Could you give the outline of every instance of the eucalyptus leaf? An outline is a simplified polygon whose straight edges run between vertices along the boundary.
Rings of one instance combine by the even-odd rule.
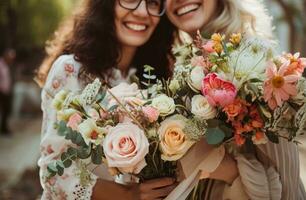
[[[97,95],[96,99],[97,103],[99,103],[103,101],[107,93],[107,90],[105,89],[103,89],[102,92]]]
[[[72,147],[69,147],[67,151],[67,153],[69,157],[71,160],[75,160],[77,157],[77,149]]]
[[[144,72],[154,71],[154,68],[148,65],[144,65]]]
[[[64,172],[64,167],[60,166],[61,165],[56,165],[56,167],[58,171],[57,172],[59,176],[62,176]]]
[[[150,80],[155,80],[156,79],[156,75],[153,75],[143,74],[143,77]]]
[[[56,162],[51,162],[53,163],[48,164],[47,169],[49,172],[57,173],[58,169],[57,171],[56,164]]]
[[[62,121],[61,120],[58,124],[58,135],[63,136],[65,136],[67,133],[67,128],[68,128],[66,124],[66,122]]]
[[[206,137],[207,143],[212,145],[216,145],[221,143],[225,137],[225,133],[218,127],[214,127],[216,128],[208,128],[206,133]]]
[[[84,148],[85,147],[81,147],[77,149],[77,157],[83,159],[84,159],[88,158],[91,154],[91,149],[90,147]]]
[[[93,150],[91,155],[91,159],[93,163],[93,164],[100,165],[102,162],[102,156],[99,151],[100,150],[95,150],[97,149]]]

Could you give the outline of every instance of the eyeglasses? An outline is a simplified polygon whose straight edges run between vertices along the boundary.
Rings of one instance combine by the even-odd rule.
[[[162,16],[165,12],[165,6],[164,4],[165,0],[144,0],[146,3],[146,8],[149,15],[154,16]],[[143,0],[119,0],[119,5],[124,8],[132,11],[136,10],[139,6]]]

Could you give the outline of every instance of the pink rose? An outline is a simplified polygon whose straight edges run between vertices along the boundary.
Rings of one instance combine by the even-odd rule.
[[[149,151],[149,143],[144,133],[144,131],[134,124],[129,122],[121,123],[114,127],[110,128],[108,133],[105,138],[103,144],[104,151],[107,161],[109,167],[115,167],[119,169],[123,173],[131,173],[136,174],[140,172],[146,165],[145,157]]]
[[[159,111],[155,108],[151,106],[146,106],[142,108],[143,113],[147,116],[150,122],[152,123],[156,121],[157,121],[157,120],[159,116]]]
[[[214,41],[210,40],[207,42],[207,43],[202,46],[204,50],[208,53],[214,53],[215,52],[214,47],[214,43],[215,45]]]
[[[219,76],[215,73],[210,73],[203,79],[202,86],[202,93],[204,94],[208,101],[212,106],[216,106],[221,105],[219,106],[224,107],[232,103],[233,103],[234,100],[237,94],[237,90],[234,84],[230,83],[232,82],[225,81],[218,77]]]
[[[74,113],[74,114],[70,116],[67,124],[67,127],[69,127],[73,130],[77,131],[78,129],[78,125],[82,122],[82,118],[78,113]]]

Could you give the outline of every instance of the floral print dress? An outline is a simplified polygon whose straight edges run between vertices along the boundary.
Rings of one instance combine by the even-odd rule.
[[[57,175],[51,178],[48,178],[48,174],[47,165],[53,162],[60,158],[61,153],[65,151],[68,147],[74,145],[63,137],[58,135],[54,125],[57,118],[56,110],[53,108],[52,103],[53,98],[57,92],[64,89],[73,92],[81,91],[85,85],[85,81],[80,77],[81,63],[76,62],[73,55],[61,55],[54,63],[49,73],[41,94],[42,102],[41,106],[43,113],[43,117],[41,141],[41,156],[38,162],[40,169],[40,178],[43,189],[42,199],[63,200],[67,199],[72,200],[76,199],[81,200],[85,200],[91,198],[93,188],[96,182],[97,178],[101,178],[110,180],[112,177],[107,173],[106,168],[93,166],[86,166],[83,162],[79,161],[73,162],[72,166],[65,169],[64,173],[61,177]],[[114,68],[112,69],[110,78],[108,78],[108,83],[112,86],[114,86],[121,82],[129,82],[129,77],[136,73],[134,68],[130,69],[127,78],[123,77],[118,69]]]

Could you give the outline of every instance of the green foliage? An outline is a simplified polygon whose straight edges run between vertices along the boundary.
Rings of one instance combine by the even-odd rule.
[[[71,7],[78,1],[72,0],[1,0],[0,7],[0,31],[4,31],[5,37],[16,44],[16,49],[26,50],[30,50],[34,48],[41,48],[45,45],[45,41],[51,36],[64,16],[70,14]]]
[[[207,120],[208,128],[207,126],[206,137],[207,143],[213,145],[217,145],[221,143],[226,137],[230,137],[232,134],[232,130],[226,126],[226,124],[222,121],[215,119],[210,119],[212,120]]]

